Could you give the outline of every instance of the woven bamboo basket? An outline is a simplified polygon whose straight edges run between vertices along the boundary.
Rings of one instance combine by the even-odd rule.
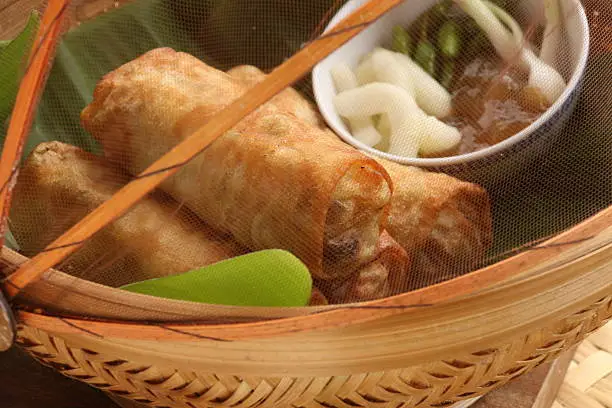
[[[119,397],[157,407],[384,407],[423,408],[448,406],[483,395],[574,347],[612,318],[612,206],[555,236],[530,246],[516,255],[457,278],[397,296],[369,302],[291,312],[270,311],[267,319],[257,321],[236,309],[219,307],[213,310],[215,316],[224,315],[233,322],[188,321],[190,316],[202,316],[211,310],[178,301],[162,302],[146,296],[125,297],[125,293],[47,269],[56,265],[48,253],[31,260],[3,247],[0,266],[27,271],[17,283],[28,284],[14,312],[17,323],[17,344],[37,360],[65,375]],[[571,386],[590,391],[590,398],[598,398],[605,386],[577,380]],[[582,345],[576,359],[591,353],[594,347],[607,348],[593,339]],[[89,4],[92,15],[101,12],[110,3],[97,1]],[[392,6],[392,1],[380,2],[368,11],[377,14]],[[50,1],[46,12],[60,11],[65,2]],[[44,74],[24,79],[21,90],[37,82]],[[330,40],[329,48],[335,46],[352,34],[346,33]],[[46,21],[48,30],[58,29],[53,18]],[[568,385],[561,393],[560,404],[571,392]],[[13,288],[7,284],[4,289],[12,298]],[[42,46],[52,53],[52,42]],[[44,54],[38,63],[44,67]],[[158,320],[150,321],[152,312]]]

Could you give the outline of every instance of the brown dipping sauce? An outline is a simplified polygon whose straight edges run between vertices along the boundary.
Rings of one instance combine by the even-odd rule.
[[[549,105],[538,89],[527,86],[527,76],[514,67],[508,67],[498,58],[479,58],[467,63],[462,74],[454,83],[452,95],[453,114],[442,121],[461,130],[462,140],[458,146],[452,150],[424,157],[445,157],[473,152],[496,144],[519,132],[531,124],[548,109]]]

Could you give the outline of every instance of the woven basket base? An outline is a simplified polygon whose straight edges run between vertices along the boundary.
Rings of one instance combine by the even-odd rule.
[[[138,403],[133,401],[122,398],[116,396],[111,394],[109,398],[115,402],[119,407],[124,408],[150,408],[150,406],[145,404]],[[466,401],[457,404],[449,408],[467,408],[473,405],[478,399],[478,398]]]
[[[555,394],[552,398],[557,397],[553,404],[551,408],[612,408],[612,322],[594,333],[578,346],[575,351],[568,352],[568,358],[561,356],[552,367],[533,407],[546,408],[551,407],[551,399],[548,394]],[[149,406],[109,394],[109,398],[122,408],[145,408]],[[467,408],[474,405],[476,399],[457,404],[452,408]],[[557,378],[561,372],[565,373],[567,371],[561,384],[559,386]]]

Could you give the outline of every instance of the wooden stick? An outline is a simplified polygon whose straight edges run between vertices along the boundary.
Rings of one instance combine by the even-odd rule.
[[[21,83],[15,102],[0,160],[0,247],[4,242],[4,236],[6,232],[6,221],[10,207],[10,201],[12,188],[16,179],[18,166],[26,139],[31,127],[37,102],[42,92],[50,66],[50,62],[54,55],[57,42],[60,36],[62,23],[70,0],[51,0],[48,5],[43,15],[42,20],[37,32],[36,39],[32,45],[31,53],[26,71]]]
[[[56,265],[84,244],[92,235],[124,214],[144,196],[169,177],[179,171],[181,167],[202,151],[217,138],[230,129],[246,116],[280,92],[298,80],[321,60],[348,41],[392,8],[402,3],[403,0],[370,0],[347,17],[332,31],[316,39],[279,66],[263,81],[254,87],[196,131],[146,169],[134,180],[126,185],[111,198],[93,211],[52,243],[47,248],[20,267],[6,282],[6,289],[8,296],[13,297],[25,286],[42,275],[46,270]]]
[[[531,408],[551,408],[555,400],[562,385],[577,348],[577,345],[564,352],[564,353],[553,363],[541,389],[537,396],[536,400]]]

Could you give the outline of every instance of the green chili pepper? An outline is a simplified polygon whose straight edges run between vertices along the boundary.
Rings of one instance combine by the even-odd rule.
[[[448,17],[447,13],[450,9],[452,5],[452,0],[439,0],[436,4],[432,9],[431,11],[433,14],[437,14],[440,16],[444,17]]]
[[[459,33],[459,29],[458,25],[454,22],[450,20],[443,24],[443,25],[438,32],[437,40],[437,44],[442,54],[450,58],[455,58],[459,53],[461,47],[461,41]]]
[[[401,53],[406,55],[410,55],[412,51],[412,42],[410,36],[406,30],[402,27],[398,25],[393,27],[392,32],[393,36],[393,40],[392,47],[393,51]]]
[[[418,44],[416,48],[414,58],[417,63],[427,72],[432,76],[435,75],[436,53],[434,46],[426,40],[425,41],[421,40]]]
[[[427,40],[429,24],[430,24],[430,13],[427,13],[423,15],[423,17],[420,22],[420,35],[419,37],[420,41],[425,41]]]
[[[443,64],[439,77],[439,81],[442,86],[449,90],[454,76],[455,66],[455,62],[452,60],[446,60]]]

